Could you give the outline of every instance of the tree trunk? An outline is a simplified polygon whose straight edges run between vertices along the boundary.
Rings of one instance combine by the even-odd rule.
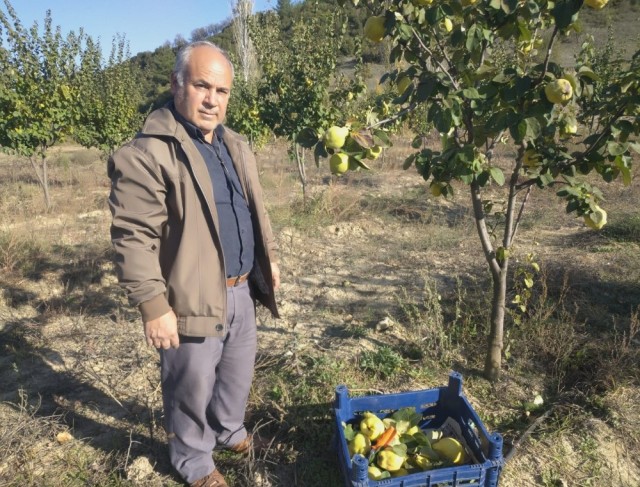
[[[505,310],[506,302],[507,279],[508,259],[505,260],[500,272],[496,274],[492,273],[493,287],[491,316],[490,331],[488,337],[488,346],[484,369],[484,374],[487,379],[491,381],[496,381],[499,377],[501,369],[501,362],[503,346]]]
[[[301,148],[298,144],[294,142],[292,148],[295,155],[298,172],[302,187],[303,198],[303,202],[306,207],[306,184],[307,186],[306,171],[304,161],[304,148]],[[301,150],[302,154],[298,151]]]
[[[48,181],[48,166],[46,157],[43,154],[39,163],[36,161],[35,156],[29,157],[30,162],[34,171],[39,184],[43,191],[45,206],[45,211],[48,213],[50,210],[52,205],[50,195]]]
[[[522,160],[526,145],[521,145],[514,169],[509,180],[509,192],[505,217],[502,245],[495,250],[493,246],[491,236],[486,226],[484,208],[482,200],[481,189],[477,182],[471,183],[471,193],[474,215],[477,229],[485,256],[490,269],[493,285],[490,328],[484,370],[485,377],[491,381],[495,381],[500,377],[506,309],[507,278],[509,263],[509,254],[516,232],[518,224],[528,198],[528,191],[518,213],[517,209],[518,175],[522,166]]]
[[[485,218],[486,217],[482,200],[481,189],[477,182],[472,182],[470,188],[475,221],[477,230],[485,256],[492,278],[493,286],[490,329],[488,337],[488,345],[484,371],[485,377],[491,381],[498,380],[501,368],[501,356],[503,347],[504,325],[506,298],[508,261],[508,251],[503,250],[509,248],[512,223],[509,219],[510,213],[508,209],[507,214],[507,219],[505,230],[510,235],[503,240],[503,247],[496,252],[493,246],[491,236],[487,228]]]
[[[236,47],[236,51],[239,61],[239,71],[246,84],[251,80],[255,79],[257,66],[255,49],[251,40],[249,24],[253,12],[254,4],[254,0],[231,0],[231,6],[234,17],[232,28]]]

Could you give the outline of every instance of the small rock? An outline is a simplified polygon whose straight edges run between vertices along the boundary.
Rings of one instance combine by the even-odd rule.
[[[153,474],[154,470],[153,464],[148,457],[144,456],[140,456],[135,459],[126,469],[127,479],[135,483],[139,483],[147,479]]]
[[[74,439],[72,435],[67,431],[59,432],[56,436],[56,441],[61,445],[69,442],[73,440]]]
[[[389,329],[393,327],[395,323],[393,321],[390,317],[385,317],[384,319],[379,322],[376,326],[376,331],[384,331]]]

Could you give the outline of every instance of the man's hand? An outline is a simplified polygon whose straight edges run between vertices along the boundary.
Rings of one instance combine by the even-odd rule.
[[[179,338],[177,328],[177,318],[172,309],[169,312],[157,318],[144,323],[144,327],[145,335],[148,345],[158,348],[162,348],[166,350],[172,347],[178,348],[179,344]]]
[[[271,263],[272,280],[274,289],[277,290],[280,286],[280,272],[279,267],[277,263]]]

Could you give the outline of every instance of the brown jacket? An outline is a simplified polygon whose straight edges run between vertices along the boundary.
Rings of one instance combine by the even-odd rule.
[[[210,176],[203,159],[182,125],[176,121],[169,109],[164,108],[151,112],[142,130],[133,140],[115,152],[108,162],[108,174],[111,180],[109,203],[112,214],[111,238],[116,252],[116,268],[119,282],[126,290],[131,304],[139,307],[144,321],[154,319],[173,309],[178,318],[178,333],[188,336],[223,336],[226,332],[226,275],[218,229],[218,219]],[[244,138],[225,127],[224,138],[240,180],[252,215],[255,239],[255,262],[250,281],[254,296],[278,317],[271,274],[271,262],[276,262],[276,245],[262,195],[255,158]]]

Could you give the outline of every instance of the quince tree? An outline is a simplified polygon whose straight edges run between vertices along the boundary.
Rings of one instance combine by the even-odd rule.
[[[257,90],[257,97],[261,120],[269,127],[275,135],[287,138],[290,144],[290,155],[296,162],[304,198],[307,184],[304,150],[309,145],[299,143],[311,137],[318,139],[332,126],[339,127],[337,140],[347,136],[343,129],[347,111],[356,103],[359,96],[365,89],[365,85],[357,78],[347,83],[336,78],[337,56],[344,39],[346,28],[346,18],[339,9],[328,15],[312,15],[308,21],[296,20],[285,37],[282,32],[276,14],[268,13],[258,19],[251,30],[262,73]]]
[[[405,160],[404,169],[414,168],[435,189],[432,193],[450,198],[461,184],[469,192],[476,229],[493,282],[490,326],[484,372],[489,380],[497,379],[501,369],[509,262],[519,223],[533,189],[554,189],[557,196],[566,200],[566,211],[583,218],[591,227],[600,228],[606,221],[602,193],[582,180],[586,174],[598,174],[606,183],[620,178],[626,185],[631,181],[632,157],[640,151],[638,136],[640,132],[640,51],[603,77],[588,42],[572,66],[557,63],[551,57],[560,36],[575,35],[582,8],[603,8],[607,1],[557,0],[442,0],[431,2],[411,0],[350,0],[361,8],[366,8],[378,27],[383,18],[384,40],[392,44],[390,63],[394,68],[380,79],[400,86],[391,102],[368,127],[368,138],[359,130],[358,140],[372,143],[382,129],[420,109],[426,114],[427,126],[441,134],[441,147],[427,146],[427,133],[419,133],[413,141],[414,152]],[[506,203],[498,226],[487,223],[496,193]],[[495,149],[503,144],[512,148],[515,158],[507,165],[496,163]],[[378,29],[373,36],[368,30],[365,42],[380,42]]]

